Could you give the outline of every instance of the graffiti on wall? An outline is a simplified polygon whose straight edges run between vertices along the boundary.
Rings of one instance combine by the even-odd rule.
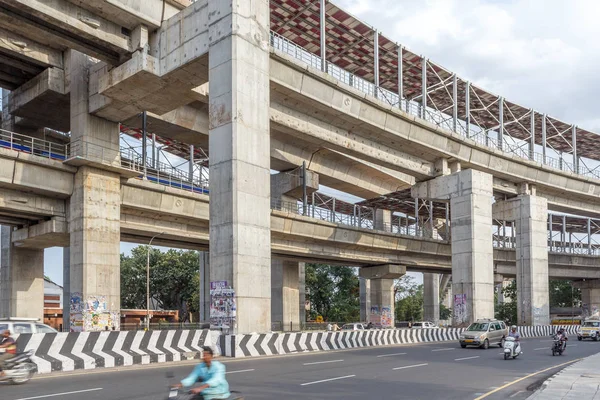
[[[119,312],[111,311],[107,304],[105,296],[89,296],[85,301],[81,292],[75,292],[71,294],[70,305],[70,330],[73,332],[110,330],[116,330],[119,328],[120,316]]]
[[[385,328],[386,327],[392,327],[393,323],[393,319],[392,312],[390,307],[382,307],[381,310],[381,326]]]
[[[455,323],[459,324],[461,323],[465,323],[468,321],[467,298],[467,294],[454,294],[454,307],[453,311],[455,319]]]
[[[210,283],[210,296],[211,300],[210,305],[210,321],[211,325],[220,328],[229,329],[234,327],[236,322],[236,305],[235,290],[230,286],[229,286],[227,281],[215,281]]]

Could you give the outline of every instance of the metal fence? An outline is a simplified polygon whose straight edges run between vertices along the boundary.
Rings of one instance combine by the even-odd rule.
[[[26,153],[46,158],[64,161],[67,156],[67,145],[53,142],[32,137],[5,130],[0,129],[0,147]]]

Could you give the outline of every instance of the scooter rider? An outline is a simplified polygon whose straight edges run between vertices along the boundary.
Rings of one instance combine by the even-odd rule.
[[[0,340],[0,348],[4,352],[0,356],[0,378],[5,376],[5,372],[6,366],[7,361],[15,357],[17,350],[16,341],[12,338],[9,330],[5,330],[2,334],[2,340]]]
[[[190,390],[190,393],[202,395],[199,399],[211,400],[214,399],[228,399],[230,395],[228,382],[225,377],[225,366],[220,362],[213,360],[213,350],[209,347],[203,347],[203,362],[197,365],[189,376],[182,380],[180,384],[175,385],[175,387],[190,387],[197,382],[203,382],[202,386]]]
[[[509,337],[513,337],[515,340],[516,344],[515,353],[520,353],[521,348],[520,345],[520,335],[518,331],[517,332],[517,327],[516,325],[512,325],[511,327],[511,331],[509,333]]]

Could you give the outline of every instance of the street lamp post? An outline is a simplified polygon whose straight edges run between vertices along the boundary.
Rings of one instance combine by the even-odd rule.
[[[146,326],[146,330],[149,330],[150,324],[150,252],[152,241],[157,237],[165,233],[161,232],[153,236],[149,242],[147,250],[147,263],[146,267],[147,277],[146,287],[147,295],[147,313]]]

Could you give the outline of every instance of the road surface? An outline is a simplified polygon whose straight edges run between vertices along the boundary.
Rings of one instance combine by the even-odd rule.
[[[551,338],[523,339],[523,355],[515,360],[504,360],[499,347],[493,347],[487,350],[471,348],[461,349],[457,343],[435,343],[368,348],[242,360],[225,360],[231,387],[244,393],[246,399],[276,400],[283,399],[420,399],[525,399],[537,385],[572,361],[600,352],[600,343],[571,340],[565,355],[553,357],[550,350]],[[42,375],[22,386],[0,385],[0,398],[7,400],[60,399],[69,400],[162,400],[166,399],[169,381],[165,374],[170,370],[180,379],[191,370],[193,363],[174,364],[156,364],[148,366]]]

